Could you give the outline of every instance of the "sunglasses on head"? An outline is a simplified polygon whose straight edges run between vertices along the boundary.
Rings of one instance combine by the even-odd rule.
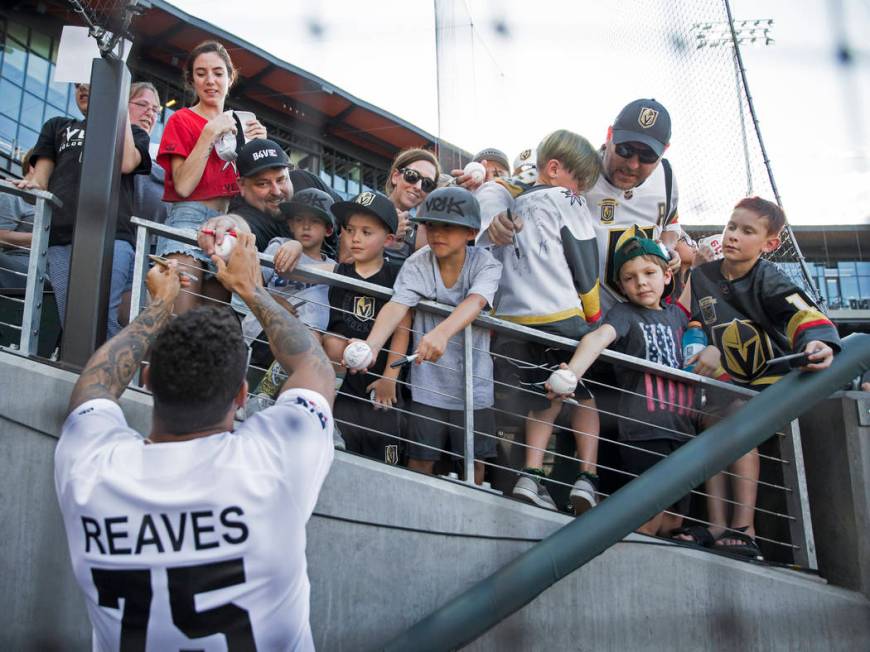
[[[437,186],[435,180],[425,177],[419,172],[411,168],[403,168],[398,171],[402,174],[404,181],[411,185],[416,185],[417,181],[422,181],[421,186],[422,191],[426,193],[432,192]]]
[[[655,163],[659,158],[657,154],[647,147],[635,147],[626,143],[615,144],[614,149],[617,155],[623,158],[628,159],[636,155],[640,163],[647,164]]]

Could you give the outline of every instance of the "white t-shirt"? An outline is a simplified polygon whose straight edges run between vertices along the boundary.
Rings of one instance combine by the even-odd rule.
[[[127,425],[119,405],[103,398],[85,402],[66,419],[55,455],[55,483],[67,535],[74,572],[85,597],[92,625],[94,650],[119,650],[123,639],[138,642],[146,650],[202,649],[314,650],[310,627],[305,528],[333,458],[332,413],[323,396],[309,390],[293,389],[280,395],[275,405],[249,418],[238,430],[186,441],[150,444]]]
[[[660,163],[649,177],[640,185],[628,191],[613,186],[602,173],[593,187],[583,193],[587,200],[598,245],[599,277],[602,288],[601,297],[602,309],[605,313],[613,304],[624,300],[618,289],[612,282],[609,276],[616,244],[620,236],[633,225],[639,226],[647,236],[658,240],[664,223],[669,223],[665,230],[677,230],[677,216],[678,194],[676,180],[673,176],[669,220],[667,214],[667,209],[664,164]]]

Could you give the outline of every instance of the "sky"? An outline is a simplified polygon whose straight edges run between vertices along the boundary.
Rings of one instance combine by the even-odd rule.
[[[545,4],[506,0],[381,0],[363,3],[338,0],[291,3],[260,0],[249,4],[256,11],[240,12],[238,3],[225,0],[174,0],[175,5],[283,59],[470,152],[495,145],[512,158],[555,128],[570,128],[599,146],[620,107],[636,97],[655,97],[671,109],[674,128],[669,154],[680,185],[681,222],[723,224],[730,206],[749,191],[773,198],[748,114],[743,116],[749,135],[752,183],[746,182],[732,59],[723,49],[698,49],[686,41],[664,48],[676,38],[666,26],[722,16],[722,4],[716,0],[598,0],[551,0]],[[790,221],[796,224],[870,223],[870,52],[865,35],[870,33],[870,3],[866,0],[804,0],[798,12],[790,0],[731,0],[734,20],[772,18],[772,44],[741,47],[748,81],[775,178]],[[835,44],[844,41],[852,45],[852,65],[838,64]]]

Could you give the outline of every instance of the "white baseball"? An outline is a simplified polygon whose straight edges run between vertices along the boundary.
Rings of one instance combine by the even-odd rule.
[[[215,254],[221,257],[225,261],[227,261],[231,253],[237,242],[237,238],[229,234],[225,234],[221,244],[215,244]]]
[[[463,171],[465,175],[470,176],[476,183],[480,183],[485,179],[486,173],[486,169],[480,162],[472,161],[465,166]]]
[[[556,369],[550,376],[547,382],[554,394],[569,394],[574,392],[578,384],[578,380],[575,374],[569,369]]]
[[[344,351],[343,356],[343,363],[347,368],[357,370],[366,369],[372,361],[373,354],[369,346],[365,342],[359,341],[348,345]]]

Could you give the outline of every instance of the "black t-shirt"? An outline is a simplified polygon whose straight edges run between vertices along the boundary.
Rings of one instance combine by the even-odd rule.
[[[245,219],[256,239],[256,246],[258,251],[263,252],[273,238],[279,237],[284,238],[293,238],[292,234],[286,220],[283,216],[273,217],[248,204],[241,196],[237,195],[230,201],[229,212],[237,214]]]
[[[371,331],[378,313],[388,300],[371,296],[356,290],[350,290],[334,286],[329,291],[330,313],[328,331],[345,337],[365,340]],[[385,263],[377,273],[367,278],[362,277],[355,271],[355,263],[339,263],[334,273],[392,289],[398,273],[397,267]],[[342,390],[368,399],[367,386],[379,379],[376,375],[368,374],[347,374],[342,386]],[[390,341],[383,348],[371,371],[382,376],[385,369]]]
[[[696,389],[690,385],[616,364],[615,369],[618,386],[628,391],[620,394],[619,414],[629,419],[619,418],[619,434],[622,441],[639,441],[655,439],[687,440],[687,436],[677,433],[694,433],[692,420]],[[679,369],[683,366],[681,340],[689,319],[679,307],[669,304],[661,310],[651,310],[628,303],[617,303],[605,315],[604,323],[611,325],[616,331],[618,338],[609,348],[631,356]]]
[[[49,181],[48,190],[62,200],[63,208],[53,208],[49,245],[65,245],[71,243],[78,201],[80,178],[86,126],[86,121],[62,117],[56,117],[47,121],[43,126],[33,151],[32,162],[42,157],[52,160],[55,166]],[[117,222],[115,238],[135,244],[135,232],[130,220],[133,211],[134,175],[150,173],[151,161],[149,151],[149,135],[142,129],[133,124],[132,132],[135,145],[141,156],[141,163],[133,173],[121,175]]]

